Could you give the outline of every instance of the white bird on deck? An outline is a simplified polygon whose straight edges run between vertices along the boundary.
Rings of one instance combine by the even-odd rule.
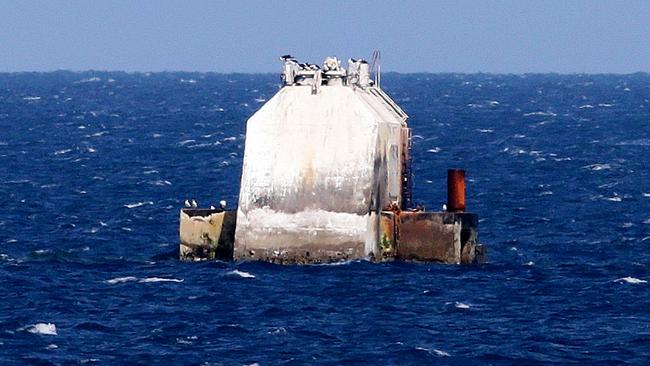
[[[211,210],[216,210],[216,207],[212,205],[208,208]]]
[[[448,205],[444,204],[442,206],[442,211],[447,211],[447,206]]]
[[[221,209],[224,209],[225,211],[227,204],[228,203],[224,200],[222,200],[219,202]]]
[[[184,206],[187,208],[191,208],[191,204],[189,200],[185,200],[184,202]]]
[[[197,200],[192,199],[191,202],[191,207],[193,208],[197,208],[198,206],[197,202],[195,201]]]

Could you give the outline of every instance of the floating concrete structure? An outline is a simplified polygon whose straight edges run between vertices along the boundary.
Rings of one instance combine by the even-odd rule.
[[[370,65],[363,60],[349,60],[346,70],[337,58],[327,58],[322,65],[300,64],[289,56],[283,56],[282,89],[248,120],[238,207],[237,211],[182,209],[180,216],[181,260],[214,259],[259,260],[280,263],[317,263],[364,258],[379,260],[401,259],[453,263],[473,263],[485,260],[484,250],[477,242],[477,215],[464,212],[464,172],[450,171],[450,182],[454,182],[452,212],[426,212],[412,208],[411,145],[411,132],[407,125],[408,116],[380,87],[379,72],[372,81]]]

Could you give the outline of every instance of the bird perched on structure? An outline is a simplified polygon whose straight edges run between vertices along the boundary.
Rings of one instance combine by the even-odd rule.
[[[187,208],[188,208],[192,207],[190,202],[189,200],[185,200],[184,202],[184,206]]]
[[[212,205],[208,208],[211,210],[215,210],[216,208],[216,207]]]
[[[222,200],[219,202],[221,209],[225,209],[227,205],[227,202],[224,200]]]
[[[445,211],[447,211],[447,205],[445,204],[442,205],[442,210]]]
[[[197,202],[195,201],[197,200],[192,199],[191,202],[191,207],[193,208],[197,208],[198,206]]]

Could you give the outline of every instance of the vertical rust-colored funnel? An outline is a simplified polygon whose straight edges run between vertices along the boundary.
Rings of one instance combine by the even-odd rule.
[[[465,171],[460,169],[448,169],[448,188],[447,211],[452,212],[461,212],[465,211],[466,206],[465,199]]]

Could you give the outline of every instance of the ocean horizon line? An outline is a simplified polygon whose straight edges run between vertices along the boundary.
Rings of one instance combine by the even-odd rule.
[[[280,74],[280,71],[275,72],[271,71],[258,72],[240,71],[218,71],[164,70],[150,71],[130,70],[88,69],[84,70],[62,69],[56,69],[54,70],[28,70],[6,71],[0,71],[0,75],[42,74],[66,73],[75,74],[90,74],[94,73],[113,74],[143,75],[156,74],[175,74],[220,75],[273,75]],[[506,76],[545,75],[570,76],[579,76],[583,75],[602,76],[615,76],[650,75],[650,71],[620,72],[565,72],[543,71],[517,72],[491,72],[479,71],[473,72],[439,71],[411,71],[407,72],[397,71],[382,71],[382,75],[483,75]]]

